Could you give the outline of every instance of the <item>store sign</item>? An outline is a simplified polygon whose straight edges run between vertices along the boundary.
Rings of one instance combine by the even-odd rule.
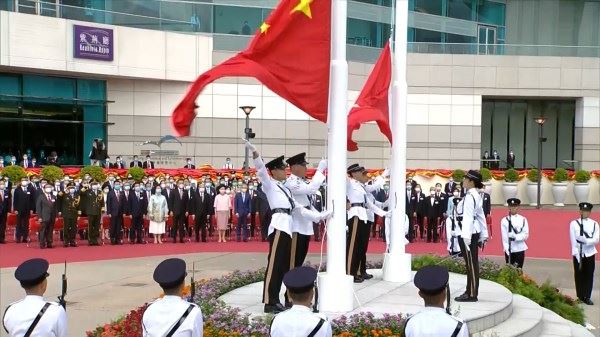
[[[97,60],[104,61],[113,61],[114,42],[112,29],[82,26],[78,25],[73,25],[73,42],[74,58]]]

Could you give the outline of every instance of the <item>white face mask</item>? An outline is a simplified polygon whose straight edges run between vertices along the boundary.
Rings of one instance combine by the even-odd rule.
[[[430,195],[435,195],[435,191],[430,191]]]
[[[45,192],[48,193],[50,193],[52,190],[52,188],[45,188]]]
[[[98,190],[99,187],[100,186],[95,184],[91,186],[92,190]]]
[[[204,188],[200,188],[198,191],[200,192],[198,193],[204,193],[205,191],[205,189]]]
[[[415,190],[416,192],[420,192],[422,190],[420,188],[416,188]]]
[[[460,196],[459,195],[459,192],[455,192],[457,191],[453,192],[453,196],[456,197]]]

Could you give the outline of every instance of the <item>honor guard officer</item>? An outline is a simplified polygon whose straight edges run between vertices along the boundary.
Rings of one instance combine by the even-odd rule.
[[[201,310],[196,304],[185,301],[180,295],[183,289],[185,278],[187,274],[185,261],[177,258],[171,258],[163,261],[157,266],[154,272],[153,277],[163,290],[165,295],[163,298],[158,299],[150,304],[145,311],[142,320],[142,325],[143,331],[142,336],[147,337],[159,336],[180,337],[203,337],[203,320]]]
[[[405,324],[405,337],[469,337],[468,326],[460,319],[450,315],[449,300],[449,274],[447,268],[440,266],[427,266],[422,268],[415,274],[414,281],[415,286],[419,289],[419,296],[424,299],[425,309],[409,317]],[[444,301],[448,305],[444,311]]]
[[[453,204],[452,210],[448,217],[445,221],[446,221],[446,226],[447,248],[450,256],[462,256],[459,243],[459,238],[461,234],[461,229],[462,225],[458,218],[456,206],[462,199],[456,196],[451,199],[451,201]]]
[[[80,197],[78,192],[77,192],[73,183],[68,183],[65,192],[58,192],[59,200],[59,211],[58,215],[63,217],[64,247],[77,247],[76,239],[77,225],[77,220],[82,211],[79,210],[80,202]],[[82,193],[86,192],[84,188],[81,192]]]
[[[285,160],[290,167],[291,173],[283,185],[288,188],[299,205],[309,210],[318,211],[311,206],[311,196],[315,194],[325,179],[324,171],[327,167],[327,161],[323,158],[319,163],[318,168],[309,184],[304,180],[308,163],[305,158],[306,153],[301,153]],[[291,257],[290,268],[302,266],[308,252],[310,236],[314,234],[313,224],[313,220],[299,214],[293,217],[292,230]]]
[[[317,277],[317,272],[314,268],[308,267],[298,267],[291,270],[285,274],[283,281],[287,289],[287,293],[293,304],[290,309],[275,316],[271,324],[270,337],[332,337],[332,328],[329,322],[324,318],[312,312],[312,303],[315,292],[315,281]]]
[[[529,233],[529,228],[527,219],[518,213],[521,202],[518,198],[511,198],[506,201],[509,206],[509,214],[501,220],[501,229],[503,249],[505,254],[505,260],[507,264],[514,265],[518,268],[522,268],[524,263],[525,252],[528,248],[525,241],[528,239]]]
[[[365,168],[357,164],[353,164],[347,168],[347,173],[351,176],[347,181],[347,196],[349,207],[347,214],[347,225],[348,229],[346,247],[347,245],[346,266],[346,271],[348,275],[353,275],[355,283],[360,283],[367,279],[373,278],[372,276],[365,273],[364,275],[360,274],[361,261],[366,260],[366,249],[368,244],[369,234],[369,228],[367,225],[367,208],[372,209],[378,216],[385,217],[388,213],[372,203],[367,196],[364,184],[369,180]]]
[[[595,255],[597,252],[595,245],[599,244],[600,236],[600,229],[597,222],[589,218],[593,205],[587,202],[583,202],[579,204],[580,212],[580,218],[570,222],[570,236],[573,259],[575,281],[577,297],[584,303],[588,305],[593,305],[591,298],[595,265]]]
[[[103,193],[100,189],[100,183],[94,179],[91,183],[91,189],[84,192],[86,195],[85,211],[88,217],[89,226],[88,229],[88,242],[90,246],[99,246],[100,224],[102,212],[105,202]]]
[[[468,191],[466,195],[456,207],[458,216],[462,217],[461,237],[459,239],[460,248],[466,263],[467,275],[467,286],[464,294],[454,299],[459,302],[475,302],[478,300],[479,276],[478,247],[483,247],[488,237],[487,228],[483,208],[483,201],[477,189],[483,188],[481,173],[479,171],[469,170],[465,176],[463,182],[463,186]]]
[[[64,308],[57,303],[44,301],[43,296],[47,288],[47,282],[49,262],[40,258],[34,258],[26,261],[19,265],[15,272],[15,277],[21,284],[26,293],[25,298],[8,306],[5,312],[3,320],[4,327],[9,336],[14,337],[30,336],[33,337],[45,337],[50,336],[63,337],[67,337],[67,316]]]
[[[284,275],[290,268],[290,262],[292,234],[292,212],[310,218],[312,222],[318,222],[330,217],[331,211],[318,212],[312,211],[300,206],[284,183],[287,177],[285,171],[286,165],[283,160],[283,156],[276,158],[265,165],[255,146],[244,140],[246,146],[253,155],[254,163],[258,177],[262,184],[262,189],[266,195],[272,212],[271,220],[268,229],[269,251],[263,291],[264,313],[278,313],[285,310],[279,299],[279,294]],[[273,177],[269,177],[269,170]]]

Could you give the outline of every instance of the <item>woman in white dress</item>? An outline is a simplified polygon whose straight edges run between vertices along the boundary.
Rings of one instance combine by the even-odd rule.
[[[154,242],[155,244],[159,243],[162,244],[162,236],[165,232],[165,227],[166,219],[168,215],[168,207],[166,198],[161,194],[161,188],[157,187],[155,190],[155,194],[150,197],[148,204],[149,228],[149,232],[154,235]]]

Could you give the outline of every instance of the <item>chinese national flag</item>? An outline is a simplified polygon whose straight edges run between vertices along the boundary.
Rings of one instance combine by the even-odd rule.
[[[348,116],[348,132],[347,147],[348,151],[354,151],[358,150],[357,144],[352,138],[353,131],[359,129],[361,124],[372,121],[376,121],[381,131],[392,143],[392,136],[389,119],[389,91],[392,73],[391,52],[389,42],[384,48],[373,70],[363,88],[354,106],[351,110]]]
[[[233,76],[254,77],[274,92],[314,118],[323,122],[327,120],[330,57],[331,23],[331,0],[283,0],[257,31],[248,48],[199,76],[189,88],[185,96],[173,112],[171,121],[177,135],[186,136],[190,134],[190,127],[195,117],[195,101],[206,85],[222,77]]]

